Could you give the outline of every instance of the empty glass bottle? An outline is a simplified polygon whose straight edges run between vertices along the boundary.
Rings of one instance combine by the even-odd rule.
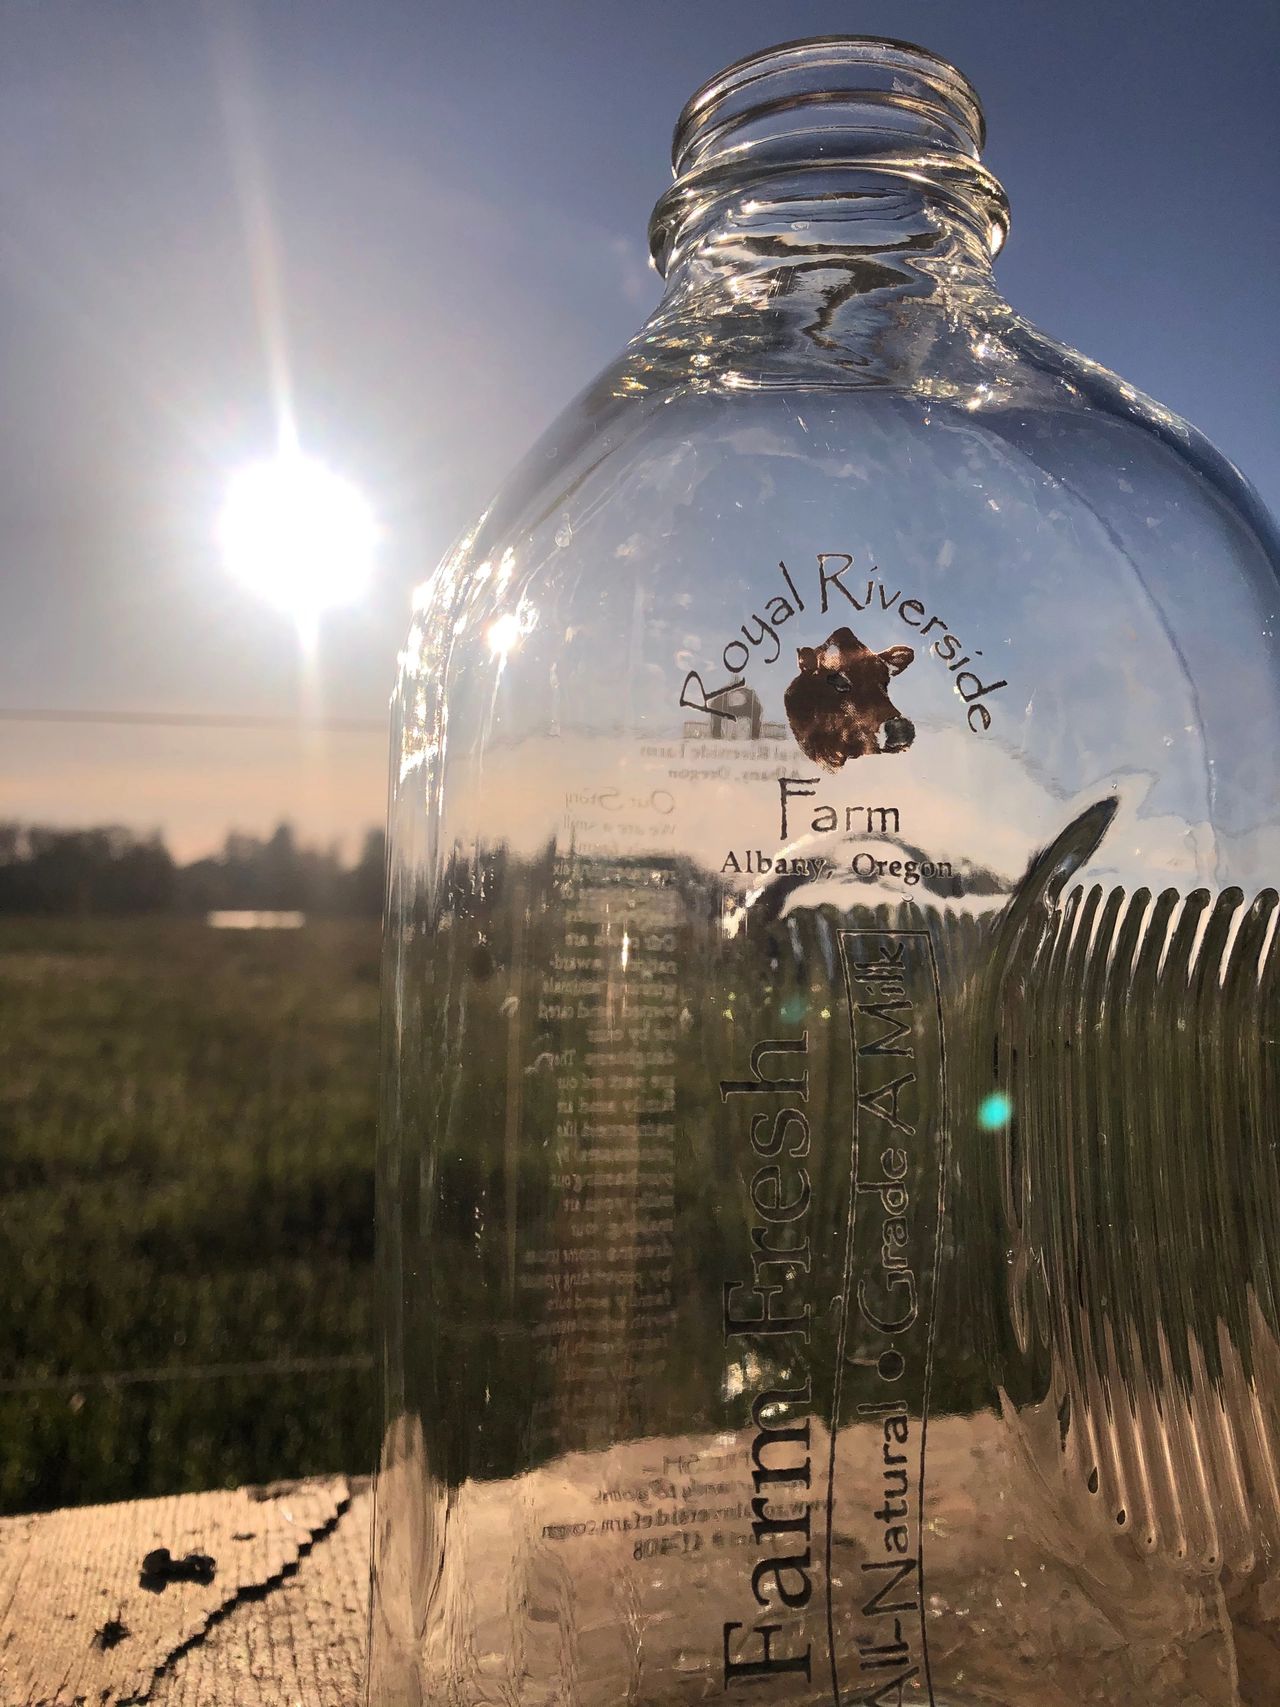
[[[371,1695],[376,1703],[590,1707],[688,1702],[1195,1707],[1280,1700],[1280,1173],[1277,1162],[1277,537],[1242,479],[1185,423],[1018,318],[992,283],[1007,204],[979,157],[983,118],[965,79],[922,49],[888,41],[842,37],[785,45],[733,66],[695,95],[676,128],[675,179],[651,223],[666,296],[630,345],[557,422],[421,594],[401,668],[394,755],[381,1221],[389,1416],[377,1493]]]

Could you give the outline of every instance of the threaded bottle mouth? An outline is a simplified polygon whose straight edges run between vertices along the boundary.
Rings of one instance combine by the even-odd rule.
[[[971,178],[989,228],[989,248],[997,251],[1007,229],[1007,204],[1000,186],[979,160],[987,129],[981,103],[972,85],[952,64],[921,47],[893,39],[850,35],[809,38],[780,44],[744,58],[712,77],[688,100],[675,126],[672,149],[674,185],[658,202],[650,227],[651,252],[662,272],[686,209],[717,182],[743,182],[782,171],[847,166],[881,168],[925,180],[932,172],[949,182]]]

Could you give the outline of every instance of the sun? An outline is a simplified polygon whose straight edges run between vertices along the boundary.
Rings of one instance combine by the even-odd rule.
[[[378,533],[370,506],[354,485],[319,462],[294,450],[242,468],[231,477],[218,523],[218,538],[227,568],[244,585],[295,620],[300,631],[312,631],[324,611],[356,602],[368,587]]]

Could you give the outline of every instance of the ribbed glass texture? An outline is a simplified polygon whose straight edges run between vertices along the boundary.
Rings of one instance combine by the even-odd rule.
[[[651,235],[667,294],[624,352],[562,416],[419,595],[396,698],[380,1216],[388,1414],[377,1494],[370,1696],[376,1707],[644,1707],[705,1701],[1011,1707],[1254,1707],[1280,1700],[1280,1477],[1277,844],[1277,536],[1244,482],[1190,426],[1023,321],[997,294],[990,265],[1008,226],[1004,193],[981,164],[982,112],[957,71],[909,45],[844,38],[784,46],[724,72],[688,105]]]

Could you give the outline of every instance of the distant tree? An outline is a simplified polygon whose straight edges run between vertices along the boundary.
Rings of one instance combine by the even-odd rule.
[[[233,905],[225,861],[210,855],[195,861],[180,869],[177,874],[177,906],[180,911],[204,915],[210,912],[229,909]]]
[[[101,910],[131,914],[171,910],[177,893],[176,866],[158,832],[147,838],[133,841],[122,847],[114,860],[106,905]]]
[[[171,911],[200,915],[217,910],[297,910],[320,915],[353,913],[374,916],[381,912],[386,838],[381,830],[368,832],[354,867],[345,868],[336,845],[320,848],[300,846],[291,826],[283,822],[266,840],[235,831],[228,834],[221,853],[177,867],[159,834],[141,836],[117,825],[70,831],[0,820],[0,913],[127,915]]]
[[[282,822],[260,850],[257,866],[261,892],[261,905],[275,909],[298,908],[305,904],[303,865],[291,826]]]
[[[386,832],[379,828],[366,832],[360,857],[348,875],[347,891],[352,912],[362,915],[380,917],[384,907],[387,852]]]
[[[121,826],[74,830],[6,825],[0,839],[0,912],[135,914],[169,909],[175,898],[175,868],[171,857],[158,834],[141,838]]]

